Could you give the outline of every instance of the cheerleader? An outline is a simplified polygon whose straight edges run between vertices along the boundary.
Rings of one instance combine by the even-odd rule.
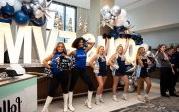
[[[72,70],[72,74],[71,81],[69,89],[69,109],[73,111],[76,109],[72,106],[73,91],[76,84],[79,78],[80,76],[81,78],[85,83],[86,84],[88,85],[88,97],[86,101],[85,102],[86,106],[91,109],[92,107],[91,103],[93,91],[94,91],[94,87],[89,75],[88,76],[86,65],[87,52],[94,46],[94,42],[87,42],[84,38],[81,37],[77,38],[76,38],[72,44],[72,47],[77,49],[73,51],[68,55],[74,57],[74,66]]]
[[[151,63],[147,56],[146,55],[145,49],[144,47],[140,47],[137,52],[136,61],[136,63],[138,70],[139,75],[138,76],[139,80],[138,78],[137,93],[137,99],[140,101],[149,101],[149,97],[148,95],[150,91],[151,87],[151,80],[148,74],[148,65],[151,64]],[[144,99],[141,95],[141,86],[143,85],[143,81],[145,81],[147,85],[145,91]]]
[[[68,108],[67,104],[68,98],[69,77],[70,73],[71,60],[70,59],[66,54],[67,54],[66,49],[63,42],[58,42],[56,46],[53,53],[51,55],[44,59],[43,63],[46,68],[50,69],[53,75],[52,79],[51,77],[50,80],[48,92],[48,95],[44,106],[42,110],[42,112],[48,112],[48,109],[49,105],[51,102],[59,85],[60,84],[61,84],[62,92],[63,90],[64,107],[63,111],[66,112],[67,112]],[[51,61],[51,63],[50,64],[47,62]]]
[[[124,50],[122,46],[123,45],[119,45],[116,50],[116,53],[112,55],[112,56],[109,60],[109,64],[112,70],[113,80],[113,88],[112,86],[113,94],[113,100],[116,101],[120,101],[117,98],[116,93],[118,85],[119,79],[120,77],[124,82],[124,92],[122,96],[122,99],[127,100],[127,96],[129,84],[128,76],[126,74],[126,66],[125,64],[126,60],[124,55],[126,51],[126,49],[128,45],[126,43],[126,46]]]
[[[98,105],[100,102],[103,103],[104,103],[104,101],[102,97],[103,90],[105,82],[106,82],[107,76],[107,72],[106,57],[109,44],[108,38],[107,40],[106,47],[104,48],[103,46],[99,46],[97,49],[97,54],[92,57],[89,63],[89,64],[93,69],[96,76],[97,82],[98,82],[98,86],[96,94],[96,99],[95,103]]]

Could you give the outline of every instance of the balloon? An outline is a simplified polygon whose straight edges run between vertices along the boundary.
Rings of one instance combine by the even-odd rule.
[[[10,6],[7,2],[6,5],[1,8],[1,12],[3,17],[5,18],[9,18],[10,17],[14,14],[14,10],[13,6]]]
[[[120,16],[125,17],[127,16],[127,14],[126,10],[122,9],[121,10]]]
[[[102,7],[101,11],[104,12],[110,12],[110,7],[107,5],[106,5]]]
[[[111,19],[111,14],[110,13],[106,13],[103,17],[104,20],[108,20]]]
[[[123,27],[129,27],[130,25],[129,21],[125,21],[123,25],[125,26]]]
[[[6,5],[6,2],[2,0],[1,2],[0,0],[0,10],[1,8],[2,7]]]
[[[40,18],[35,18],[31,20],[32,23],[37,26],[43,26],[46,22],[46,17],[45,16]]]
[[[28,23],[29,21],[29,16],[23,13],[25,12],[21,11],[17,11],[14,16],[15,17],[15,21],[17,24],[24,25]]]
[[[10,6],[14,6],[14,2],[17,0],[5,0],[7,4],[8,3]]]
[[[35,18],[39,19],[40,18],[44,16],[44,12],[43,14],[42,10],[38,9],[34,11],[34,14]]]
[[[102,16],[104,17],[106,14],[106,13],[110,13],[110,7],[107,5],[103,6],[103,7],[100,11]]]
[[[14,6],[15,12],[21,10],[22,4],[20,1],[16,0],[14,2],[13,8]]]
[[[123,25],[126,20],[127,22],[127,18],[123,16],[120,15],[122,14],[118,15],[116,19],[115,18],[116,24],[116,26],[120,26]]]
[[[116,5],[112,7],[110,12],[112,12],[110,13],[114,16],[118,16],[121,12],[121,10],[119,6]]]
[[[22,6],[21,9],[25,14],[30,16],[30,18],[33,12],[33,9],[31,8],[29,4],[26,4]]]

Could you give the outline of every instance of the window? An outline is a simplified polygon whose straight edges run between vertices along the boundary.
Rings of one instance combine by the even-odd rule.
[[[75,32],[76,30],[76,17],[77,19],[76,15],[77,17],[76,11],[77,13],[76,7],[64,4],[57,2],[52,2],[52,4],[50,6],[50,10],[51,10],[53,11],[49,12],[49,17],[47,17],[47,29],[50,29],[57,28],[61,30],[67,31],[71,31]],[[52,12],[55,11],[57,12]]]

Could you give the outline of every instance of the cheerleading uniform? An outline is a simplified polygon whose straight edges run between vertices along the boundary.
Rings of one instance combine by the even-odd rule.
[[[73,72],[71,79],[70,88],[69,86],[69,91],[73,91],[76,84],[80,76],[82,79],[88,86],[89,91],[94,91],[94,87],[89,75],[87,74],[86,65],[86,60],[87,56],[85,50],[82,48],[80,48],[75,51],[74,59],[75,59],[73,68],[72,69],[72,74]]]
[[[107,76],[107,69],[106,60],[105,56],[98,56],[98,57],[95,64],[94,73],[97,75],[95,76],[100,76],[104,77]]]
[[[145,58],[141,59],[141,60],[143,64],[143,67],[139,67],[141,68],[139,74],[140,72],[140,76],[138,77],[144,78],[149,77],[148,72],[148,65],[147,60],[148,59]],[[138,65],[138,60],[137,63],[138,67],[139,66],[141,65]]]
[[[127,70],[125,63],[125,59],[119,56],[118,56],[116,60],[117,61],[117,65],[120,67],[117,69],[116,68],[115,75],[116,76],[124,76],[126,72],[126,68]]]
[[[61,85],[61,87],[64,94],[68,93],[68,91],[70,75],[71,59],[68,57],[63,56],[61,53],[57,52],[53,57],[51,61],[51,69],[53,76],[54,77],[50,78],[49,88],[48,92],[49,96],[54,97],[55,92],[59,85],[60,83]]]

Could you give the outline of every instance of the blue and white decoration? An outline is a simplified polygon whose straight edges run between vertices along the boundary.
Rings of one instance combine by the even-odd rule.
[[[30,21],[33,25],[38,26],[42,26],[46,23],[46,19],[48,15],[48,12],[52,10],[49,10],[49,7],[52,1],[53,0],[1,0],[0,3],[0,22],[8,23],[12,23],[12,21],[14,21],[19,25],[28,25]]]
[[[109,38],[113,37],[114,39],[121,38],[128,38],[133,39],[136,45],[140,45],[143,44],[143,39],[139,33],[133,32],[132,33],[131,28],[133,28],[133,27],[130,22],[127,18],[127,13],[125,9],[121,9],[120,7],[115,5],[116,6],[114,6],[110,9],[111,8],[107,5],[103,7],[100,12],[101,12],[101,15],[103,19],[102,22],[102,26],[106,26],[106,25],[110,27],[111,29],[111,31],[110,32],[106,32],[105,36],[106,34],[107,36],[105,37],[109,37]]]

